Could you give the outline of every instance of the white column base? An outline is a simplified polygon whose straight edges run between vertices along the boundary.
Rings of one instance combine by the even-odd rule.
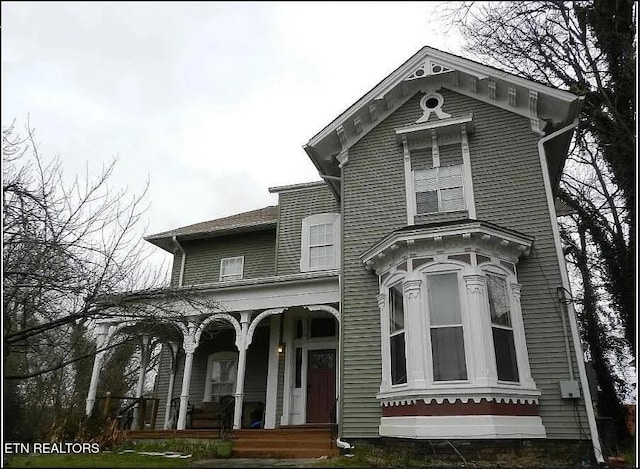
[[[379,429],[380,436],[417,439],[509,439],[532,438],[546,438],[546,432],[539,416],[502,416],[480,415],[465,415],[463,416],[420,416],[382,417]]]

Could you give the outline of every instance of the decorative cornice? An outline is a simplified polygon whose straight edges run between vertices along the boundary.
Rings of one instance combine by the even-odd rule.
[[[508,231],[504,231],[498,227],[491,227],[479,221],[464,221],[456,224],[438,225],[399,230],[392,233],[376,244],[359,257],[368,269],[374,269],[379,274],[389,269],[396,263],[398,259],[418,257],[434,257],[446,250],[460,250],[483,253],[498,257],[515,264],[520,256],[528,253],[533,243],[533,239]],[[399,245],[400,249],[392,248]]]

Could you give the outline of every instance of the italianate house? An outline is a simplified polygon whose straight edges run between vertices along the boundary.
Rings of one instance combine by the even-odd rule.
[[[153,395],[160,401],[152,429],[216,427],[216,415],[197,419],[198,412],[228,399],[232,408],[230,425],[235,429],[258,427],[265,429],[335,422],[340,440],[456,440],[586,441],[601,460],[600,447],[556,218],[554,198],[582,102],[570,92],[555,89],[425,46],[309,140],[303,149],[319,172],[320,181],[271,188],[279,204],[148,236],[145,240],[173,254],[172,289],[185,289],[213,299],[221,306],[205,315],[186,315],[174,328],[179,333],[163,347]],[[104,345],[130,323],[104,323],[99,337]],[[98,354],[87,404],[87,414],[93,409],[102,356]]]

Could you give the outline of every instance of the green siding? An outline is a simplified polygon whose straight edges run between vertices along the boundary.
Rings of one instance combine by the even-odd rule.
[[[527,119],[443,88],[441,93],[445,99],[444,110],[454,116],[472,112],[476,131],[469,137],[469,142],[477,218],[536,237],[530,257],[523,258],[518,266],[518,277],[522,287],[522,307],[532,374],[542,394],[539,409],[549,438],[582,438],[589,432],[583,405],[579,405],[580,425],[576,420],[573,403],[560,399],[558,381],[568,379],[568,372],[560,312],[555,290],[561,283],[537,149],[538,137],[532,133]],[[375,396],[379,389],[381,368],[379,311],[376,300],[378,286],[376,274],[364,270],[358,256],[390,231],[406,225],[405,197],[402,148],[395,139],[394,128],[414,122],[422,115],[417,94],[349,150],[349,163],[343,168],[343,351],[342,427],[344,437],[378,437],[380,409]],[[454,155],[452,146],[440,155],[446,162]],[[577,379],[578,374],[572,349],[573,370]]]
[[[433,166],[432,148],[426,149],[416,149],[411,151],[411,166],[414,171],[418,170],[422,170],[431,169]]]
[[[295,274],[300,272],[301,238],[302,220],[307,216],[324,213],[340,213],[340,208],[329,188],[325,185],[279,192],[279,219],[278,234],[277,275]]]
[[[244,267],[243,278],[247,279],[264,277],[274,275],[275,249],[275,230],[267,230],[232,235],[181,243],[186,253],[186,259],[183,285],[189,285],[219,282],[220,265],[221,259],[229,257],[244,256]],[[181,253],[177,252],[174,258],[174,263],[172,277],[172,284],[176,285],[179,274]]]
[[[439,147],[439,154],[440,166],[444,166],[455,165],[463,164],[462,151],[461,145],[458,143]]]
[[[375,397],[380,387],[381,364],[379,311],[376,299],[378,291],[378,280],[375,274],[366,270],[360,261],[358,256],[390,231],[406,225],[406,207],[403,152],[395,137],[394,128],[416,120],[422,115],[419,103],[420,96],[415,96],[349,150],[349,162],[343,169],[343,267],[342,328],[343,333],[342,378],[342,428],[344,437],[377,437],[381,414],[379,404]]]

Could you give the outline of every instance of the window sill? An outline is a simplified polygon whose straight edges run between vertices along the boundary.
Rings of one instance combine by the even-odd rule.
[[[467,210],[458,210],[460,211],[442,212],[438,212],[426,214],[416,214],[414,217],[414,223],[418,225],[421,224],[426,224],[444,222],[456,220],[460,220],[469,219],[469,215]]]

